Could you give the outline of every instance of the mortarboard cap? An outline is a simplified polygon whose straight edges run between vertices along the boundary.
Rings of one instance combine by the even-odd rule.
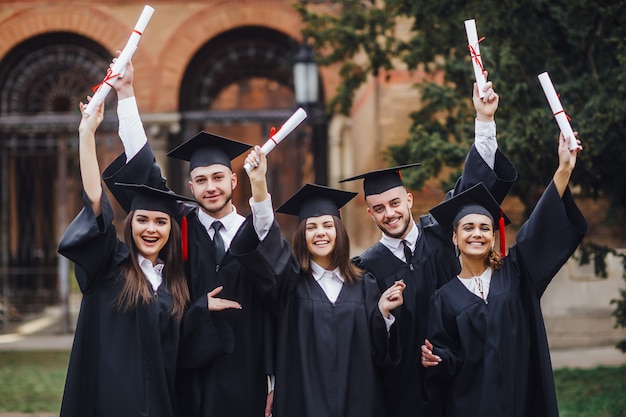
[[[190,162],[189,171],[201,166],[209,166],[215,164],[220,164],[232,169],[230,161],[253,147],[247,144],[202,131],[171,151],[167,155],[173,158],[185,160]]]
[[[174,217],[176,213],[176,201],[187,201],[194,202],[195,200],[175,193],[170,190],[164,190],[158,189],[142,184],[115,183],[114,186],[126,189],[131,191],[132,197],[130,201],[130,206],[122,207],[127,213],[139,209],[164,212]]]
[[[369,195],[380,194],[390,189],[403,185],[402,181],[401,170],[420,165],[420,163],[414,163],[410,164],[398,166],[372,171],[348,178],[340,180],[339,183],[353,181],[359,179],[364,179],[363,184],[364,193],[366,197]]]
[[[510,219],[506,215],[500,207],[498,203],[484,185],[480,183],[460,193],[429,210],[432,215],[446,231],[451,233],[458,221],[468,214],[482,214],[491,218],[493,224],[494,230],[500,229],[500,255],[503,259],[506,254],[506,249],[505,226],[510,223]]]
[[[482,182],[472,187],[439,204],[433,208],[429,210],[432,215],[445,230],[451,232],[459,220],[466,215],[471,214],[482,214],[491,218],[493,222],[494,230],[510,223],[510,219],[504,213],[497,202],[486,188]],[[503,222],[494,220],[503,218]]]
[[[324,215],[332,215],[339,217],[339,209],[356,196],[358,193],[331,188],[315,184],[306,184],[277,209],[276,212],[285,214],[294,215],[299,217],[299,222],[310,217],[316,217]]]

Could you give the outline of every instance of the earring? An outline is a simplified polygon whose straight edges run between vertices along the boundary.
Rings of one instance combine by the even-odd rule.
[[[460,256],[460,251],[458,247],[459,246],[455,244],[454,250],[455,248],[455,254],[457,258]]]

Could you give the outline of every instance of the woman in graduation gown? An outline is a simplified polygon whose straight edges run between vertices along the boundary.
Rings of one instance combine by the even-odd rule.
[[[82,119],[79,128],[79,146],[80,168],[84,191],[84,207],[68,228],[60,242],[59,253],[76,263],[75,274],[83,296],[68,371],[60,415],[64,417],[111,416],[121,417],[152,416],[171,417],[177,415],[174,381],[179,339],[179,325],[189,299],[181,254],[180,229],[174,218],[176,201],[189,199],[170,192],[155,189],[144,185],[122,184],[133,197],[129,213],[124,224],[124,243],[118,239],[113,224],[113,210],[102,188],[95,144],[95,132],[104,117],[102,104],[91,116],[84,112],[85,105],[81,104]]]
[[[588,230],[586,221],[573,200],[568,185],[580,148],[570,151],[566,140],[561,135],[558,146],[559,166],[531,215],[518,232],[515,245],[511,247],[506,257],[494,251],[495,229],[502,229],[508,220],[486,188],[480,184],[433,208],[431,212],[438,222],[452,231],[452,238],[460,253],[462,269],[459,275],[436,291],[432,299],[428,338],[422,348],[422,364],[428,367],[425,379],[425,391],[441,390],[447,395],[446,416],[481,417],[557,417],[558,411],[548,345],[540,305],[540,298],[553,277],[571,256]]]
[[[274,274],[277,283],[274,292],[274,308],[278,317],[278,333],[273,416],[278,417],[340,417],[384,417],[382,393],[376,365],[398,357],[398,352],[393,352],[396,333],[388,334],[394,318],[388,312],[402,304],[403,282],[397,282],[381,295],[373,276],[363,273],[351,264],[349,256],[349,239],[339,216],[339,209],[357,194],[316,185],[307,184],[279,208],[278,212],[299,216],[300,223],[293,239],[293,255],[287,242],[283,241],[280,250],[248,252],[236,244],[230,250],[245,263],[254,265],[256,273]],[[246,162],[254,167],[249,174],[252,187],[265,187],[266,158],[257,146],[247,157]],[[257,190],[252,195],[263,200],[263,194]],[[253,206],[253,216],[258,215]]]

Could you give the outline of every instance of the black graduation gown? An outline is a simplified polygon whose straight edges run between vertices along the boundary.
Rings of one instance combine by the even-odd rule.
[[[274,300],[279,322],[276,358],[276,376],[273,417],[384,417],[385,413],[378,367],[384,361],[398,361],[399,354],[395,324],[388,336],[384,320],[378,308],[378,300],[381,294],[374,277],[367,273],[353,285],[344,284],[336,301],[331,302],[314,278],[301,271],[297,262],[293,259],[289,245],[283,240],[279,251],[275,246],[269,251],[262,250],[252,253],[237,245],[231,246],[231,250],[241,258],[242,262],[256,265],[255,273],[272,275],[276,277]]]
[[[396,257],[380,242],[376,243],[359,256],[352,259],[356,265],[374,274],[382,292],[397,280],[404,280],[406,287],[403,294],[405,303],[394,311],[399,334],[402,357],[399,365],[388,365],[383,368],[382,375],[387,415],[397,417],[434,417],[442,415],[441,399],[432,396],[427,404],[423,394],[423,380],[424,370],[420,360],[420,346],[424,343],[428,321],[428,305],[433,292],[461,271],[450,237],[430,215],[423,215],[416,224],[419,230],[419,235],[410,266]],[[503,153],[497,152],[493,171],[485,162],[473,145],[465,162],[464,173],[455,186],[454,193],[458,193],[482,181],[500,203],[517,177],[517,171]],[[453,195],[452,191],[447,198]]]
[[[120,267],[129,257],[129,248],[116,238],[116,232],[112,224],[113,212],[104,192],[102,198],[102,215],[96,218],[85,196],[85,206],[68,228],[60,242],[59,253],[76,263],[75,273],[80,288],[83,294],[60,413],[61,417],[113,416],[124,417],[151,416],[173,417],[176,413],[175,375],[179,337],[179,323],[170,313],[172,298],[165,284],[161,285],[150,303],[127,312],[121,311],[112,305],[123,285],[123,279],[120,275]]]
[[[273,282],[253,278],[252,265],[244,265],[227,251],[220,266],[216,264],[214,253],[215,247],[204,227],[199,221],[195,207],[181,206],[187,219],[189,259],[184,263],[194,314],[185,316],[182,323],[183,337],[181,341],[179,370],[177,378],[177,391],[184,416],[206,416],[263,417],[267,395],[267,374],[273,374],[273,349],[275,325],[275,317],[265,308],[264,297]],[[165,183],[150,147],[147,143],[136,156],[126,163],[125,155],[121,155],[102,173],[106,184],[133,181],[163,188]],[[275,223],[267,238],[260,242],[254,231],[236,234],[231,245],[241,240],[241,245],[248,247],[272,246],[280,243],[280,234]],[[238,301],[242,306],[242,310],[208,311],[206,294],[220,285],[224,287],[218,297]],[[117,199],[126,198],[118,187],[111,187]]]
[[[433,352],[442,358],[442,362],[426,371],[425,387],[427,392],[442,390],[447,393],[446,416],[477,417],[557,417],[558,413],[548,344],[540,307],[540,298],[553,277],[573,253],[587,232],[587,223],[575,204],[568,189],[561,200],[552,182],[528,220],[518,232],[516,244],[510,250],[500,270],[494,270],[486,302],[472,293],[457,279],[453,279],[434,294],[432,301],[428,337],[435,347]]]

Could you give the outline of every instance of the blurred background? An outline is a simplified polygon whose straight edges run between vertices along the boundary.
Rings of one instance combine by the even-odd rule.
[[[575,257],[558,273],[542,300],[550,344],[553,349],[611,348],[625,338],[624,270],[626,183],[625,101],[625,1],[609,1],[592,6],[582,1],[556,2],[367,1],[217,0],[195,1],[155,0],[149,4],[156,9],[133,57],[136,96],[146,132],[171,189],[189,196],[186,165],[164,155],[201,129],[251,144],[264,144],[272,127],[278,127],[300,106],[310,115],[269,157],[269,187],[276,207],[307,181],[361,192],[361,183],[338,184],[338,179],[400,163],[421,162],[423,166],[406,174],[406,181],[415,198],[414,211],[416,218],[440,201],[457,175],[473,138],[472,71],[462,20],[476,18],[484,65],[502,100],[496,117],[500,147],[517,165],[521,179],[503,206],[514,222],[507,236],[509,245],[555,170],[557,127],[535,75],[548,70],[584,146],[571,188],[592,229]],[[77,149],[78,105],[102,79],[115,52],[123,48],[146,2],[141,1],[0,1],[0,347],[10,351],[11,344],[30,335],[60,335],[63,349],[69,349],[80,299],[70,263],[56,253],[59,237],[82,206]],[[380,238],[380,233],[367,214],[361,194],[342,211],[355,256]],[[117,134],[116,97],[113,90],[106,100],[106,118],[97,135],[98,153],[102,169],[123,151]],[[240,179],[233,201],[240,212],[248,215],[249,187],[241,158],[232,164]],[[294,219],[278,216],[287,239],[295,228]]]

